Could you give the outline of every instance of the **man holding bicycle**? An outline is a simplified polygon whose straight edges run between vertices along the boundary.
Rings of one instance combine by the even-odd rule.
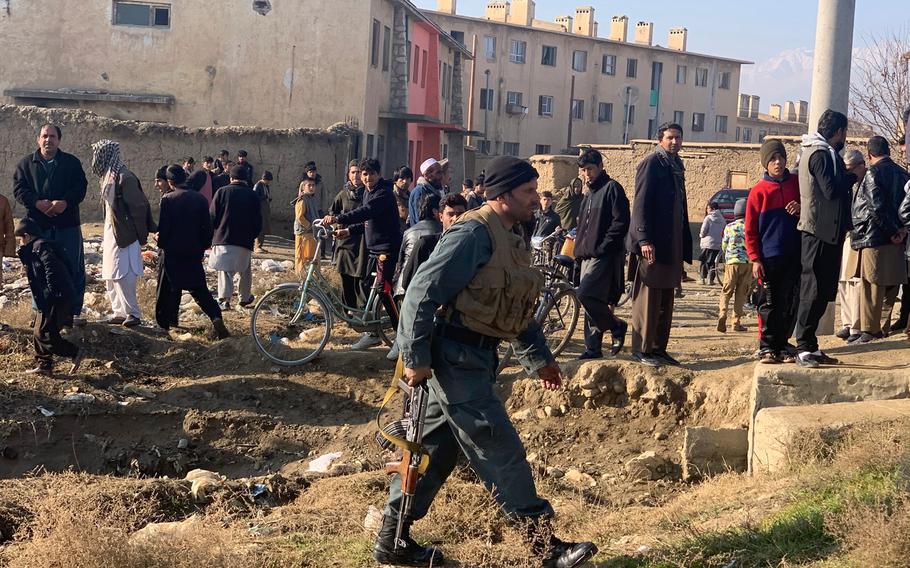
[[[443,565],[442,555],[435,547],[424,548],[409,536],[411,523],[425,516],[435,496],[456,465],[459,452],[464,454],[508,517],[522,531],[533,555],[549,566],[576,567],[598,552],[594,543],[567,543],[555,537],[549,523],[554,511],[547,501],[538,496],[522,443],[503,406],[493,389],[497,364],[497,345],[504,340],[511,341],[525,368],[539,375],[544,389],[559,389],[563,377],[532,314],[543,277],[530,266],[530,250],[516,228],[532,219],[539,204],[536,169],[520,159],[506,156],[494,159],[487,170],[486,187],[487,204],[462,216],[442,237],[434,252],[411,281],[403,302],[397,340],[405,368],[405,379],[412,387],[429,380],[429,393],[423,439],[430,457],[428,470],[417,484],[409,515],[403,521],[403,531],[397,547],[395,537],[402,497],[399,476],[393,477],[383,524],[374,547],[374,558],[381,563],[415,566]]]
[[[368,157],[359,163],[361,179],[366,189],[361,206],[348,212],[336,216],[328,215],[323,219],[324,224],[353,225],[363,223],[364,227],[366,246],[370,253],[367,275],[378,269],[388,292],[391,292],[397,258],[402,240],[402,235],[393,183],[382,178],[380,161]],[[354,346],[359,349],[378,345],[382,342],[379,337],[366,334]],[[397,311],[392,305],[386,305],[387,312],[393,317]],[[390,295],[384,295],[383,302],[389,303]]]

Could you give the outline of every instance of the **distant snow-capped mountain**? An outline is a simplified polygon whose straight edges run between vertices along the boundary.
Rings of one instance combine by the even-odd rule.
[[[772,103],[782,104],[789,100],[808,100],[811,86],[813,58],[813,50],[806,48],[797,48],[784,51],[754,65],[744,66],[741,77],[740,92],[761,96],[761,110],[765,113]]]

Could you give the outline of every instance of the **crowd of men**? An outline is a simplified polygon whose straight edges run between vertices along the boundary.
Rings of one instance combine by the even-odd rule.
[[[499,343],[510,340],[526,371],[538,374],[544,388],[557,389],[564,379],[532,312],[543,278],[531,264],[531,239],[573,236],[577,296],[585,311],[583,360],[603,357],[606,333],[610,356],[621,353],[630,333],[631,357],[646,366],[681,365],[667,350],[678,290],[693,259],[681,125],[666,122],[658,128],[655,149],[637,165],[632,200],[605,168],[601,154],[589,149],[578,158],[579,178],[556,200],[550,191],[538,191],[538,173],[528,162],[512,157],[495,158],[484,173],[452,192],[448,161],[429,158],[419,166],[419,178],[405,165],[386,179],[376,158],[351,161],[346,181],[325,211],[318,204],[323,182],[315,163],[307,163],[293,204],[296,268],[301,276],[308,262],[322,262],[312,234],[317,220],[335,226],[332,259],[340,275],[344,304],[353,310],[363,306],[375,272],[400,308],[401,321],[390,359],[403,361],[404,379],[413,386],[430,381],[424,443],[431,456],[429,468],[416,487],[408,518],[400,523],[402,491],[395,477],[373,556],[382,562],[420,566],[442,562],[438,549],[419,545],[409,534],[411,523],[425,515],[438,489],[454,468],[458,450],[465,454],[506,513],[523,531],[532,552],[554,566],[576,566],[597,553],[593,542],[572,543],[556,538],[549,523],[553,508],[537,495],[521,442],[492,387]],[[849,343],[865,344],[906,328],[910,302],[903,300],[896,322],[891,317],[901,285],[907,298],[910,255],[910,174],[892,160],[889,142],[878,135],[867,140],[867,157],[855,151],[841,157],[847,135],[847,116],[830,110],[821,115],[817,132],[804,136],[793,172],[783,143],[768,138],[759,150],[764,176],[734,208],[734,221],[727,224],[715,203],[708,204],[700,233],[702,283],[713,284],[721,256],[725,266],[716,330],[726,333],[729,302],[733,299],[733,331],[743,331],[744,304],[750,295],[759,320],[759,361],[765,364],[791,362],[810,367],[838,362],[818,348],[818,326],[830,303],[840,294],[843,327],[836,335]],[[192,157],[157,170],[155,183],[162,197],[157,221],[137,175],[125,164],[117,141],[101,140],[92,145],[91,170],[104,211],[102,273],[112,314],[104,321],[129,327],[141,323],[136,282],[144,271],[140,249],[156,234],[159,256],[155,321],[165,331],[178,325],[181,293],[187,290],[210,319],[217,339],[230,335],[222,318],[236,297],[239,307],[253,304],[251,261],[270,231],[271,171],[256,179],[246,151],[203,158],[200,171]],[[54,356],[72,359],[71,373],[80,366],[82,351],[60,334],[61,328],[80,325],[86,281],[79,206],[87,196],[88,180],[79,159],[59,149],[63,132],[51,123],[40,128],[36,151],[23,158],[15,170],[13,194],[26,213],[13,231],[9,202],[0,198],[0,250],[12,254],[12,232],[19,241],[18,255],[26,270],[37,316],[34,329],[35,374],[53,375]],[[614,313],[628,280],[631,284],[632,315],[627,323]],[[217,273],[217,295],[209,292],[204,265],[208,250],[208,267]],[[380,344],[379,337],[366,333],[352,347],[361,350]]]

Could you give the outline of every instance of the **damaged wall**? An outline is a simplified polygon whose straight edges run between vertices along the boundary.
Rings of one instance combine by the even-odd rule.
[[[222,147],[235,155],[238,150],[246,148],[258,178],[264,170],[270,170],[275,176],[272,186],[272,215],[275,233],[290,236],[294,209],[288,204],[296,195],[304,164],[310,160],[315,161],[323,178],[325,195],[320,196],[320,204],[330,203],[336,191],[343,183],[354,131],[342,125],[329,130],[313,129],[278,130],[255,128],[190,128],[154,123],[112,120],[83,111],[0,105],[0,176],[6,181],[0,190],[14,205],[14,215],[18,217],[24,213],[23,207],[15,202],[12,193],[12,179],[16,164],[21,158],[37,149],[36,140],[38,126],[46,122],[53,122],[63,128],[62,150],[74,154],[81,160],[89,178],[88,196],[81,207],[83,221],[100,221],[101,213],[97,179],[90,172],[91,153],[90,144],[100,139],[109,138],[119,142],[127,165],[140,179],[153,207],[157,212],[159,198],[153,186],[154,172],[163,164],[180,162],[184,156],[193,156],[200,164],[204,155],[215,155]]]

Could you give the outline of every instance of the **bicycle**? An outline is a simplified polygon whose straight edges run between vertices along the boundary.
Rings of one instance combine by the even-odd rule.
[[[336,231],[318,220],[313,223],[317,244],[313,258],[308,262],[306,276],[302,282],[281,284],[267,293],[257,303],[251,316],[251,333],[258,349],[268,360],[283,366],[298,366],[311,361],[320,355],[331,337],[334,318],[340,320],[355,331],[376,333],[389,348],[394,344],[398,316],[390,287],[384,283],[382,276],[382,262],[386,260],[385,255],[371,255],[371,259],[377,259],[375,276],[364,308],[346,306],[321,271],[322,251],[328,238]]]

